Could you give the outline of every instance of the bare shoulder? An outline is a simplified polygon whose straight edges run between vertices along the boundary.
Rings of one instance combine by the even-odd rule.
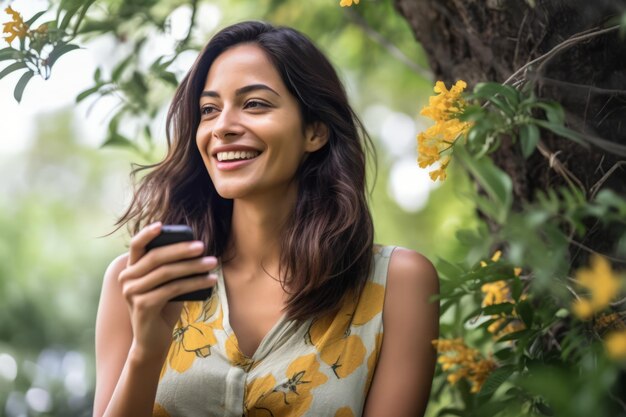
[[[439,282],[437,273],[432,263],[423,255],[415,251],[397,246],[392,253],[389,264],[387,280],[388,292],[394,293],[408,291],[414,294],[419,293],[430,296],[439,293]]]
[[[112,280],[117,282],[117,280],[122,270],[126,268],[128,261],[128,253],[124,253],[113,259],[106,269],[104,276],[105,283],[106,283]]]

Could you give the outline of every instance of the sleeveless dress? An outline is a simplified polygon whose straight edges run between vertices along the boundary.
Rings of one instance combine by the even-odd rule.
[[[350,417],[361,415],[379,355],[383,334],[382,314],[389,259],[394,248],[390,246],[374,246],[373,266],[363,291],[358,299],[345,301],[337,314],[296,322],[282,317],[265,336],[253,356],[249,358],[239,350],[237,339],[229,323],[229,313],[221,265],[216,268],[218,280],[211,297],[207,301],[185,302],[180,319],[173,332],[173,340],[161,373],[152,417],[280,417],[319,416]]]

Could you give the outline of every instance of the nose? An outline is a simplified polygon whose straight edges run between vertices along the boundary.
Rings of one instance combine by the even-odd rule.
[[[213,127],[212,135],[216,138],[221,139],[225,139],[228,137],[235,137],[240,136],[243,132],[243,128],[240,123],[238,115],[237,109],[225,105],[215,120]]]

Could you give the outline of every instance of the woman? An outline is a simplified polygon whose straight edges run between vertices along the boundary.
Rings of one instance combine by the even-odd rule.
[[[225,28],[210,41],[179,86],[168,114],[167,131],[172,136],[166,158],[144,177],[129,208],[118,224],[130,223],[134,234],[128,253],[113,260],[105,274],[96,327],[97,382],[94,416],[420,416],[425,412],[436,356],[430,342],[438,336],[438,305],[428,299],[438,292],[438,278],[430,262],[413,250],[373,245],[373,226],[365,198],[365,134],[330,63],[308,38],[294,30],[257,22],[245,22]],[[146,244],[160,233],[162,223],[190,225],[199,241],[174,244],[146,251]],[[213,286],[212,296],[204,302],[167,302],[175,296]]]

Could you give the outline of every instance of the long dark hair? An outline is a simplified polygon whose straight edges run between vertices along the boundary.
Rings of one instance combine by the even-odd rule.
[[[243,43],[253,43],[263,49],[274,65],[291,94],[298,100],[304,126],[314,122],[321,122],[329,128],[329,139],[326,145],[306,158],[297,171],[298,193],[296,205],[282,232],[279,279],[289,295],[286,310],[290,319],[305,319],[337,310],[344,296],[358,296],[365,283],[372,267],[373,247],[373,225],[366,198],[366,150],[373,151],[372,143],[362,124],[350,106],[343,86],[330,62],[308,38],[294,29],[251,21],[236,24],[223,29],[210,40],[178,87],[169,110],[166,124],[168,151],[163,161],[153,165],[139,166],[131,172],[134,179],[140,171],[151,169],[140,181],[129,207],[116,223],[119,228],[126,223],[131,233],[137,233],[141,227],[153,221],[175,224],[188,223],[197,237],[205,242],[208,254],[223,256],[229,240],[232,214],[232,201],[218,196],[194,141],[200,118],[198,103],[208,71],[216,57],[232,46]]]

